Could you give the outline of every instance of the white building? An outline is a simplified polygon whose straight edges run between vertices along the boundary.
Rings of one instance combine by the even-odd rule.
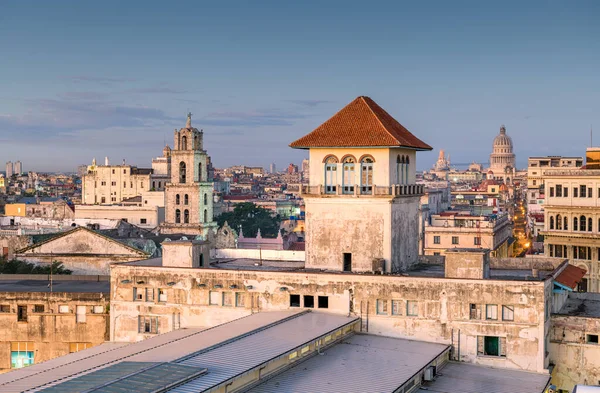
[[[308,186],[303,187],[302,197],[305,201],[307,221],[306,232],[306,267],[348,271],[371,271],[382,268],[387,272],[397,272],[405,270],[418,261],[419,202],[424,186],[415,184],[416,152],[433,149],[417,138],[370,98],[361,96],[357,98],[312,132],[292,143],[291,147],[309,150],[311,172]]]
[[[511,137],[506,134],[506,128],[503,124],[500,129],[500,133],[494,138],[492,152],[490,155],[490,165],[489,171],[493,172],[493,177],[496,179],[501,179],[506,183],[510,183],[514,177],[516,169],[515,156],[513,152],[513,143]]]

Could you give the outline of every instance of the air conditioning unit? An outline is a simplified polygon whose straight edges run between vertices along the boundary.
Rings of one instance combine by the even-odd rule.
[[[427,381],[433,381],[435,374],[435,367],[431,366],[425,369],[424,376],[424,380]]]
[[[382,258],[374,258],[372,261],[372,271],[375,273],[383,274],[385,270],[385,260]]]

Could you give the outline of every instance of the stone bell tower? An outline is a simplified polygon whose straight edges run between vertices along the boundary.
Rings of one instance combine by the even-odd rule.
[[[166,234],[179,234],[207,236],[209,230],[216,231],[217,224],[213,220],[213,185],[207,165],[209,161],[207,153],[203,148],[203,131],[192,127],[191,120],[193,114],[189,113],[185,127],[174,131],[174,147],[170,153],[170,181],[166,184],[165,195],[165,221],[161,225],[160,232]]]

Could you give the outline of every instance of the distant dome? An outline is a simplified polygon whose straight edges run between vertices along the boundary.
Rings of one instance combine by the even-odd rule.
[[[506,130],[505,126],[501,126],[500,131],[500,132],[495,138],[493,142],[493,147],[495,151],[496,147],[504,149],[508,148],[512,151],[513,143],[512,145],[512,140],[510,136],[506,135]]]
[[[511,137],[506,134],[506,127],[502,124],[499,134],[494,138],[493,143],[492,152],[490,156],[490,169],[496,173],[508,173],[507,168],[515,168],[515,155],[513,151],[513,145]]]

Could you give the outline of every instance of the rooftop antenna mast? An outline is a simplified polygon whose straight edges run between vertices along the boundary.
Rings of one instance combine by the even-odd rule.
[[[591,124],[590,127],[590,147],[593,147],[593,129]]]

